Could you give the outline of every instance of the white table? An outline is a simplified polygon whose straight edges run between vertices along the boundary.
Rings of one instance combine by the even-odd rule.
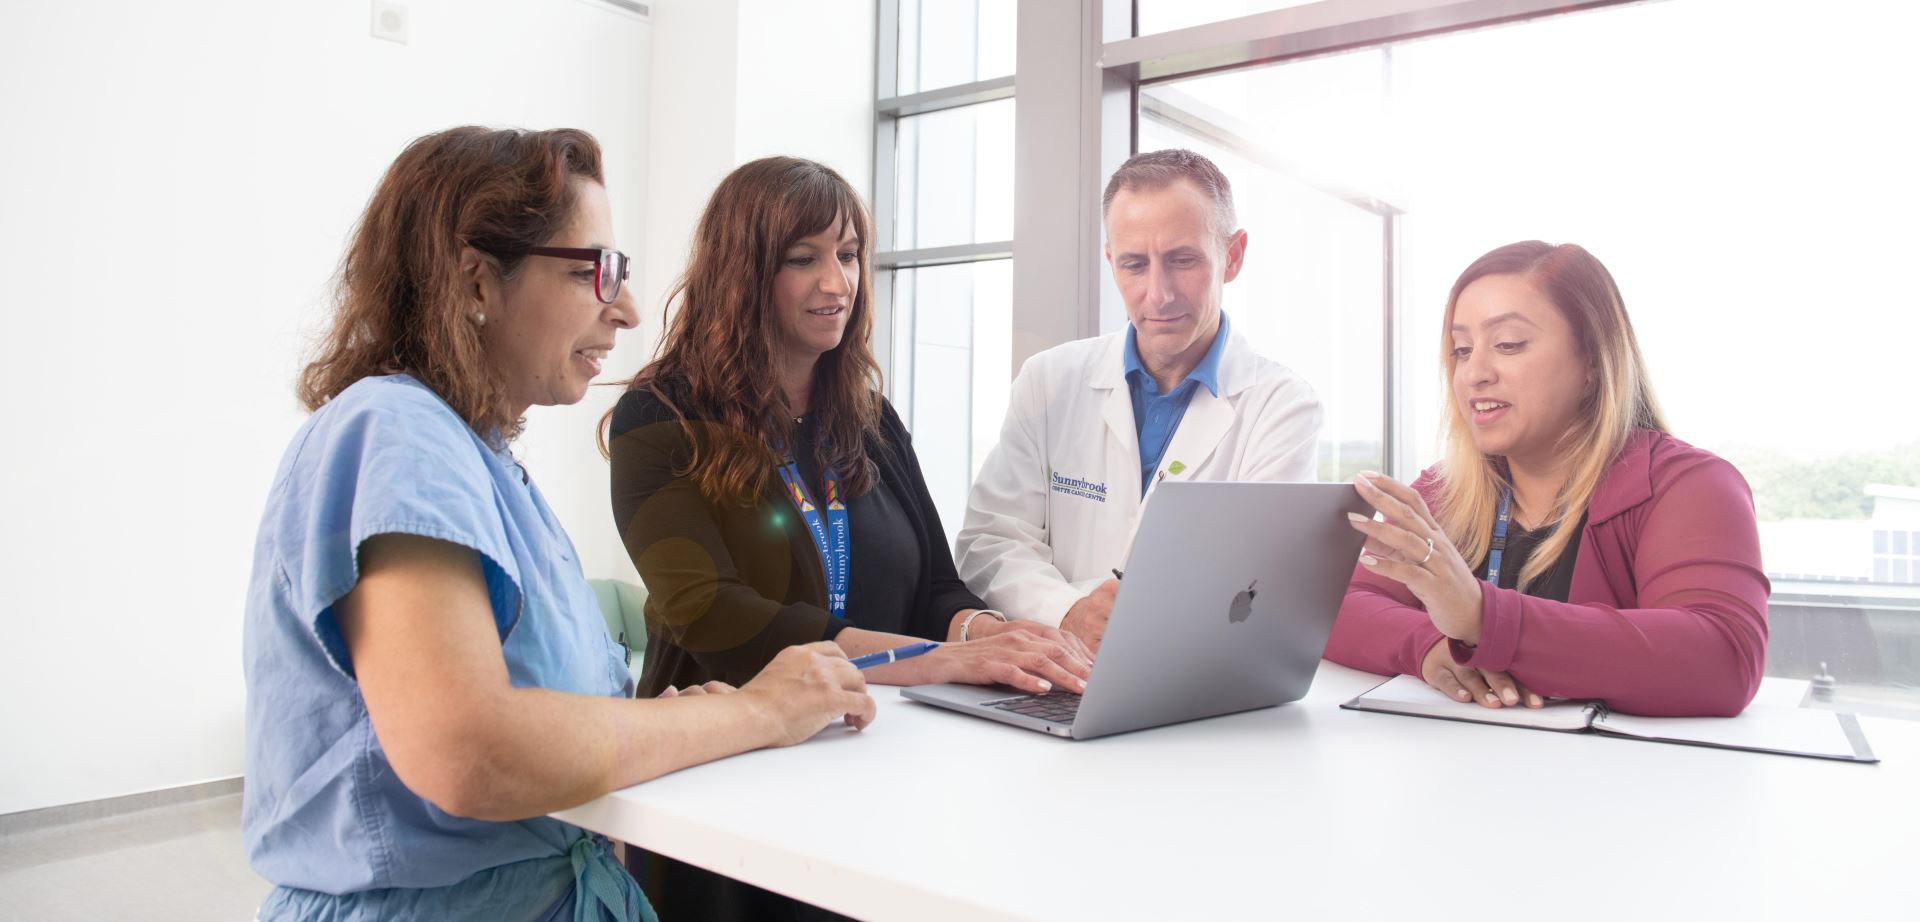
[[[1920,919],[1920,723],[1862,718],[1881,764],[1867,765],[1347,711],[1336,706],[1380,679],[1325,662],[1307,699],[1283,707],[1088,741],[1062,740],[905,701],[892,688],[874,687],[880,716],[865,733],[833,728],[803,746],[745,754],[613,793],[556,817],[737,878],[864,919],[1469,919],[1479,922],[1581,918]]]

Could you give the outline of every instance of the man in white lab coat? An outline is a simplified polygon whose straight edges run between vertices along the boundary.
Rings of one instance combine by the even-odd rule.
[[[1249,238],[1235,221],[1230,184],[1211,161],[1188,150],[1166,150],[1135,155],[1113,175],[1103,195],[1106,255],[1131,321],[1126,331],[1058,346],[1030,358],[1015,380],[999,444],[989,455],[973,487],[957,546],[958,573],[992,608],[981,613],[1059,626],[1097,651],[1118,585],[1113,569],[1122,566],[1142,510],[1158,483],[1168,480],[1302,481],[1315,479],[1315,446],[1324,415],[1310,387],[1290,370],[1255,353],[1221,310],[1222,288],[1241,271]],[[1192,540],[1198,553],[1213,536],[1197,533]]]

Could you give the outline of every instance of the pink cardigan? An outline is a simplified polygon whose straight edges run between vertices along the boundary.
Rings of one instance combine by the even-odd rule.
[[[1604,700],[1612,709],[1644,715],[1729,716],[1739,713],[1756,693],[1765,663],[1769,582],[1763,573],[1751,490],[1735,468],[1720,458],[1663,433],[1645,431],[1634,436],[1595,490],[1575,560],[1568,602],[1561,603],[1483,584],[1483,629],[1477,649],[1454,643],[1450,651],[1462,665],[1508,672],[1525,685],[1547,696]],[[1357,567],[1325,654],[1335,662],[1374,673],[1419,675],[1425,653],[1443,637],[1405,586]],[[1436,487],[1431,468],[1413,486],[1431,505]]]

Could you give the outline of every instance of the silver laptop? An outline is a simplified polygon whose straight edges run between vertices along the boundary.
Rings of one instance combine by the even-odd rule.
[[[1060,691],[1036,697],[1003,686],[925,685],[901,689],[909,699],[1068,738],[1085,739],[1283,704],[1304,696],[1313,679],[1365,537],[1348,524],[1346,512],[1372,513],[1350,484],[1207,482],[1168,482],[1156,488],[1135,537],[1105,635],[1083,696]]]

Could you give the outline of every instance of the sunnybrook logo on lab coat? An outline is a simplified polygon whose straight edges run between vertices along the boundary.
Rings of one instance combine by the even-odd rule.
[[[1108,488],[1105,482],[1092,482],[1082,479],[1065,477],[1056,471],[1050,469],[1051,487],[1053,491],[1076,497],[1105,503]]]

